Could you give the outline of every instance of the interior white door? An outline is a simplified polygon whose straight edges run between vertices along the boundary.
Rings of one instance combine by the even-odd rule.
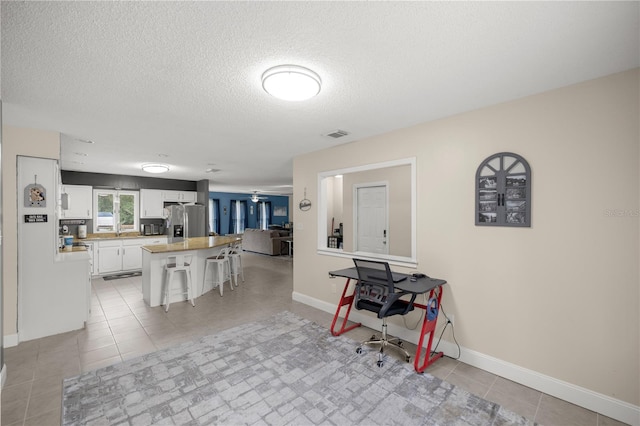
[[[356,188],[356,212],[357,220],[354,222],[357,224],[356,237],[356,251],[359,251],[378,254],[388,254],[387,233],[387,219],[388,215],[387,196],[387,186],[383,184],[382,185],[360,186]]]

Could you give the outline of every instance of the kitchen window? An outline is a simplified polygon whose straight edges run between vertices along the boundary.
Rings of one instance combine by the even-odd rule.
[[[93,228],[95,233],[114,233],[139,232],[139,193],[135,191],[125,191],[101,189],[96,189],[94,192],[94,207]]]

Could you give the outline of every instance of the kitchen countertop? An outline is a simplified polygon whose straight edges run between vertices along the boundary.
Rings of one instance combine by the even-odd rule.
[[[58,253],[55,259],[58,263],[60,261],[65,262],[88,261],[90,258],[88,250],[87,252],[87,247],[81,246],[72,246],[71,250],[61,249],[58,250]]]
[[[87,247],[83,246],[72,246],[70,250],[66,249],[59,249],[59,254],[68,253],[78,252],[87,251]]]
[[[142,249],[153,254],[193,250],[199,250],[208,249],[220,246],[228,245],[242,240],[242,238],[221,236],[214,236],[210,237],[202,237],[188,238],[181,242],[166,244],[143,246]]]

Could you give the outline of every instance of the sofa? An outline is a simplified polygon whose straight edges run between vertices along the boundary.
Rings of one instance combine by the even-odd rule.
[[[279,255],[288,253],[288,246],[281,242],[292,238],[288,231],[280,230],[266,230],[247,228],[241,236],[242,238],[242,246],[243,250],[270,255]]]

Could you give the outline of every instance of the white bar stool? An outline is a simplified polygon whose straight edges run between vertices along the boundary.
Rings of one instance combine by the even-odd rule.
[[[231,269],[231,273],[235,280],[235,286],[238,287],[238,277],[240,276],[243,282],[245,281],[244,278],[243,270],[241,253],[242,253],[242,243],[237,243],[230,248],[229,255],[230,265]]]
[[[168,312],[173,288],[173,276],[174,272],[182,271],[185,272],[186,284],[186,291],[181,293],[187,296],[187,300],[191,301],[192,306],[195,306],[191,276],[191,270],[190,266],[192,261],[192,255],[171,255],[167,257],[167,262],[165,265],[165,287],[164,291],[163,304],[165,307],[165,311]]]
[[[229,258],[229,248],[225,247],[215,256],[208,257],[206,260],[205,269],[203,279],[203,290],[207,279],[207,273],[210,265],[213,265],[213,288],[219,287],[220,296],[223,296],[223,289],[225,281],[229,281],[230,289],[234,289],[232,280],[231,269]]]

